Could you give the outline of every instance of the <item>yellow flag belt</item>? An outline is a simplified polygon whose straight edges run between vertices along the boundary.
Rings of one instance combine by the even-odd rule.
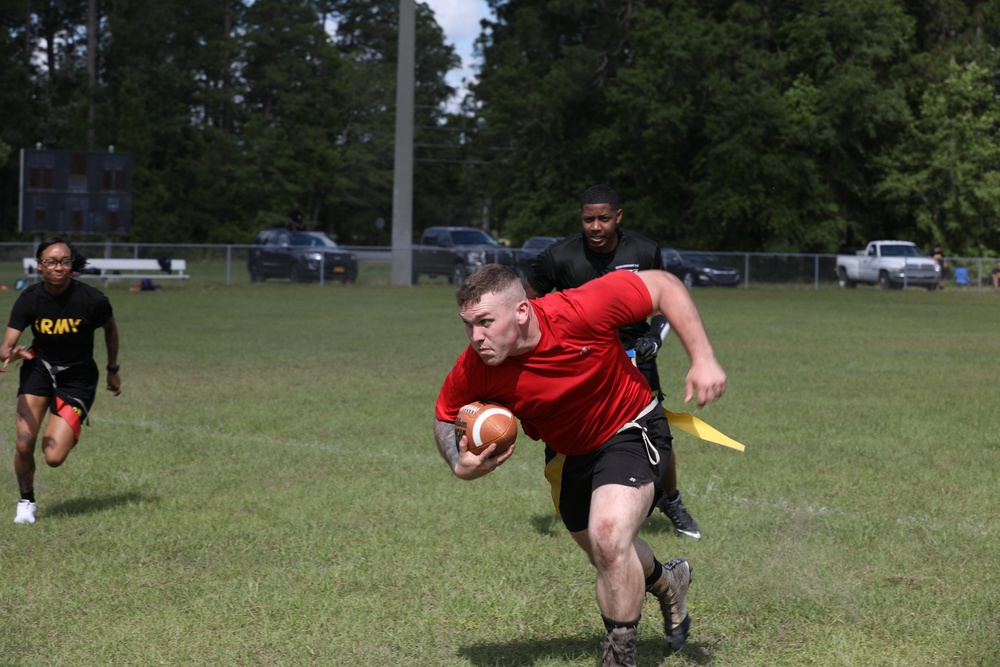
[[[688,413],[675,413],[663,408],[670,425],[704,440],[731,448],[741,452],[745,450],[744,445],[732,439],[698,418]]]

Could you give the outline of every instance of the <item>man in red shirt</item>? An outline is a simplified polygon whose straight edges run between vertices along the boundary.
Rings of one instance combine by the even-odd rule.
[[[608,635],[603,645],[605,665],[634,665],[635,644],[645,591],[659,599],[669,650],[678,651],[686,640],[691,622],[685,604],[692,569],[686,560],[676,559],[662,565],[637,533],[662,491],[658,486],[672,446],[666,419],[643,376],[631,362],[619,340],[618,327],[661,312],[677,334],[692,362],[685,381],[685,403],[696,397],[701,407],[723,396],[727,377],[717,361],[694,303],[683,283],[664,271],[616,271],[571,290],[550,294],[529,302],[517,275],[505,267],[489,264],[471,275],[455,295],[470,343],[446,378],[436,402],[434,431],[439,451],[457,477],[469,480],[488,474],[508,460],[517,447],[492,458],[494,446],[477,455],[469,451],[466,437],[456,441],[453,423],[461,406],[474,400],[493,400],[506,406],[519,418],[525,435],[550,445],[546,476],[565,526],[596,568],[597,600]]]

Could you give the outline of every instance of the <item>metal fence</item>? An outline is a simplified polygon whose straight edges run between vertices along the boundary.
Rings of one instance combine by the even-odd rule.
[[[722,264],[741,270],[741,284],[743,288],[776,286],[795,286],[817,290],[828,288],[839,288],[836,272],[837,254],[773,253],[749,253],[719,252],[710,254]],[[1000,260],[986,257],[946,257],[948,267],[944,273],[945,286],[981,291],[992,290],[991,272]],[[956,275],[962,276],[960,269],[964,269],[965,280],[956,281]]]
[[[84,254],[90,257],[153,259],[185,259],[190,279],[165,281],[172,288],[182,288],[186,285],[223,285],[233,286],[251,283],[247,264],[248,252],[253,246],[249,244],[188,244],[184,245],[132,243],[82,242],[74,241],[74,245]],[[713,261],[740,271],[740,289],[839,289],[835,272],[836,254],[733,252],[697,252],[701,255],[711,257]],[[973,257],[948,257],[947,286],[981,292],[992,291],[991,273],[999,258]],[[392,248],[380,246],[342,246],[357,255],[360,268],[358,282],[362,284],[390,285]],[[23,258],[35,255],[33,243],[0,243],[0,284],[9,285],[25,274],[22,263]],[[955,277],[958,268],[963,268],[969,279],[968,285],[956,286]],[[421,278],[420,283],[446,283],[446,278]],[[156,274],[149,277],[156,281]]]

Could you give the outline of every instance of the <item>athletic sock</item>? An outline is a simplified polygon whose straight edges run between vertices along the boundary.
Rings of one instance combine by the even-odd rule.
[[[27,500],[31,502],[35,502],[35,497],[33,491],[27,492],[21,492],[21,500]]]
[[[610,634],[612,630],[620,628],[632,629],[636,629],[641,619],[641,616],[633,621],[625,622],[614,621],[602,615],[602,619],[606,628],[606,632]]]
[[[645,578],[645,583],[647,591],[651,585],[658,581],[662,574],[662,565],[659,561],[654,558],[654,566],[651,575]]]

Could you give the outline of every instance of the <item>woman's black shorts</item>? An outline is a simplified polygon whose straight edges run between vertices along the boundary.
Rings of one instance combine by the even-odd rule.
[[[57,396],[67,403],[84,408],[84,416],[88,413],[94,403],[99,376],[99,372],[95,363],[79,364],[67,367],[50,366],[51,371],[40,358],[23,361],[20,371],[20,383],[17,395],[26,394],[50,398],[49,411],[53,414],[57,414],[56,401],[50,400]]]

